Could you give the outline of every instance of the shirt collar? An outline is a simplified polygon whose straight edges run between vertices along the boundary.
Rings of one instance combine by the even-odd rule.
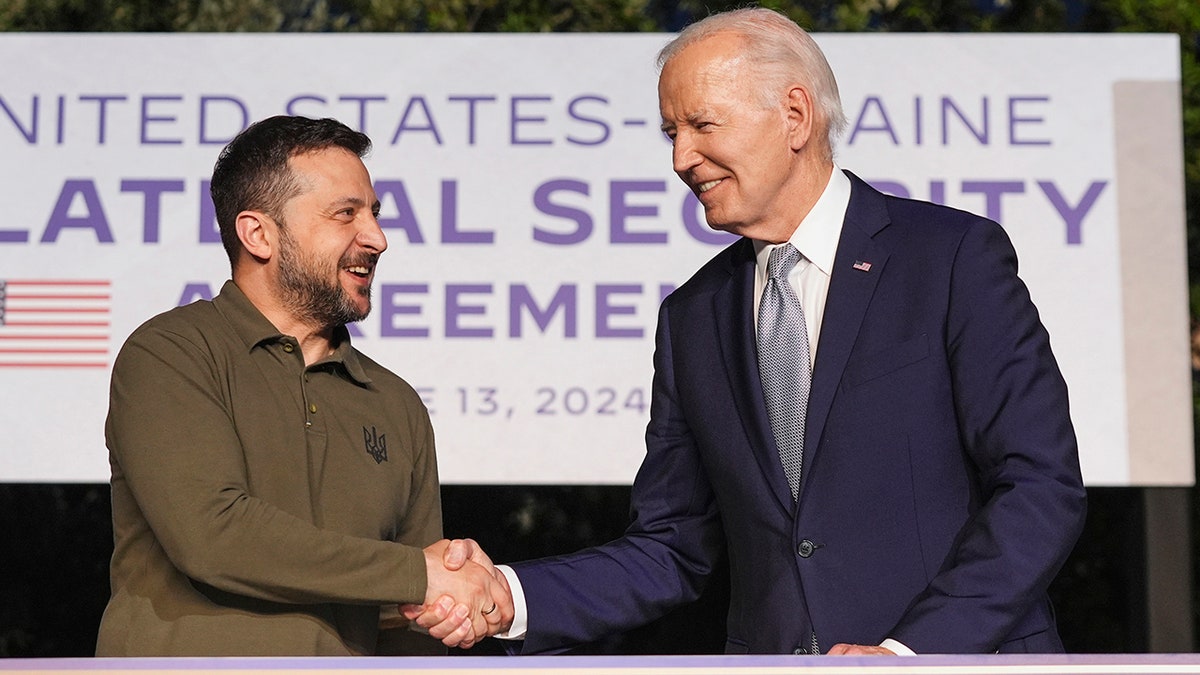
[[[220,313],[226,317],[235,332],[243,342],[247,351],[251,351],[264,343],[273,343],[289,337],[279,331],[253,304],[232,280],[227,280],[213,303]],[[344,325],[334,328],[332,339],[334,347],[332,354],[318,363],[341,363],[348,377],[361,384],[367,384],[371,382],[364,369],[357,353],[352,347],[348,330]]]
[[[371,380],[363,367],[357,351],[352,348],[349,331],[344,324],[335,328],[333,332],[333,344],[335,345],[333,353],[321,362],[340,362],[349,376],[359,384],[369,384]]]
[[[835,165],[828,182],[817,202],[794,231],[788,241],[808,260],[827,276],[831,275],[836,254],[836,250],[849,202],[851,189],[850,180],[842,170]],[[765,272],[770,251],[775,247],[769,243],[755,240],[754,243],[758,267]]]
[[[243,342],[247,351],[251,351],[260,344],[285,337],[253,304],[232,280],[227,280],[213,301],[214,306],[226,319]]]

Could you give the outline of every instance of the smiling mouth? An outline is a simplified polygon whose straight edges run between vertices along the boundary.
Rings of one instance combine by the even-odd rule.
[[[350,264],[343,264],[342,269],[351,275],[356,277],[361,280],[365,281],[369,280],[374,269],[377,256],[357,256],[357,260],[345,261]]]
[[[717,180],[708,181],[697,184],[696,188],[698,193],[702,193],[706,192],[722,182],[720,178]]]

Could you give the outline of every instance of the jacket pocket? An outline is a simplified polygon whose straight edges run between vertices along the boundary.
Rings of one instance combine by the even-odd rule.
[[[925,359],[929,354],[928,340],[925,333],[904,342],[876,351],[854,360],[847,366],[846,375],[848,384],[853,387],[888,374]]]

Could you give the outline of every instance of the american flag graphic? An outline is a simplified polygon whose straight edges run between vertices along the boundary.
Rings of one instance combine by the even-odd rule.
[[[108,364],[110,330],[111,280],[47,280],[11,279],[0,281],[0,368],[105,368]]]

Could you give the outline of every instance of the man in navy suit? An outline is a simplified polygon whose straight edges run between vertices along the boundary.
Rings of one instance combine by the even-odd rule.
[[[633,521],[625,535],[610,543],[565,556],[514,564],[507,571],[517,609],[508,637],[524,637],[523,654],[559,650],[645,623],[696,597],[719,559],[728,556],[731,586],[726,652],[858,654],[1063,651],[1046,591],[1083,528],[1085,498],[1066,389],[1035,307],[1018,275],[1015,253],[1000,225],[957,209],[883,195],[833,163],[833,142],[845,125],[834,77],[815,42],[791,21],[768,9],[747,9],[716,15],[686,29],[660,53],[659,98],[664,131],[672,139],[674,170],[702,202],[710,227],[742,235],[663,302],[658,325],[647,452],[632,489]],[[468,632],[440,606],[407,609],[432,634],[454,645]],[[767,298],[773,292],[798,301],[803,315],[789,335],[764,311],[782,301]],[[468,539],[451,547],[448,562],[487,558]],[[800,260],[776,281],[767,276],[777,249]],[[789,388],[792,408],[780,410],[766,381]],[[800,346],[782,361],[765,353],[788,341]],[[779,450],[803,438],[793,453]]]

